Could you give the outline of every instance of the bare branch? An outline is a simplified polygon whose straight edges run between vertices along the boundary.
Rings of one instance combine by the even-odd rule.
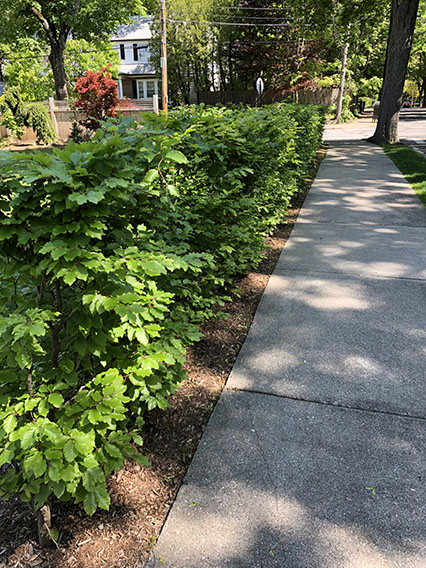
[[[28,372],[27,379],[27,389],[30,396],[33,397],[34,395],[34,393],[32,379],[33,368],[31,367]]]

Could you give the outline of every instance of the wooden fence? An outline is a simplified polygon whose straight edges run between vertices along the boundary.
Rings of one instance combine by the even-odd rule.
[[[47,106],[59,142],[68,140],[71,131],[72,125],[75,120],[79,120],[80,117],[78,113],[70,107],[67,101],[57,101],[52,98],[40,104]],[[124,107],[120,108],[119,110],[124,119],[126,117],[140,118],[143,112],[158,112],[158,97],[155,96],[149,99],[127,100]],[[36,141],[36,133],[31,129],[25,127],[24,133],[19,142],[30,144]],[[0,138],[9,137],[10,133],[5,127],[0,126]]]
[[[260,97],[256,91],[240,91],[236,90],[220,91],[203,91],[197,94],[197,102],[211,105],[229,103],[242,103],[251,105],[268,104],[285,100],[294,100],[307,103],[330,105],[336,103],[338,94],[338,88],[329,88],[309,89],[305,88],[290,92],[267,91]]]

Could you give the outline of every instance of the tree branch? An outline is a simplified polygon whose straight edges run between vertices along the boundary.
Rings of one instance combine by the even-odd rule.
[[[33,385],[32,380],[32,376],[33,368],[31,367],[28,372],[27,379],[27,389],[30,396],[33,397],[34,395]]]
[[[48,21],[47,20],[39,10],[38,10],[33,6],[29,7],[33,13],[40,22],[45,30],[48,36],[51,41],[55,41],[56,38],[55,38]]]
[[[343,43],[340,38],[340,36],[337,30],[336,18],[337,6],[336,0],[333,0],[333,7],[332,18],[333,32],[336,39],[339,45],[339,46],[343,48]]]
[[[57,309],[62,315],[63,306],[62,301],[62,297],[60,283],[57,279],[55,282],[56,302]]]

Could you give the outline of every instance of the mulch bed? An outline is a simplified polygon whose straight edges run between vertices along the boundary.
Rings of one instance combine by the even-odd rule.
[[[230,303],[223,307],[223,311],[229,314],[226,318],[210,320],[202,329],[205,337],[187,351],[186,367],[188,378],[170,400],[170,407],[164,411],[155,411],[149,414],[143,433],[145,454],[151,462],[151,467],[144,467],[129,461],[122,470],[110,478],[111,507],[109,512],[100,512],[88,518],[81,507],[56,502],[53,507],[52,524],[59,532],[59,549],[43,551],[38,546],[35,520],[28,507],[16,498],[0,502],[0,568],[143,568],[177,493],[216,402],[220,395],[250,326],[260,299],[283,248],[290,234],[320,163],[327,151],[322,148],[302,191],[294,197],[287,215],[287,222],[279,227],[266,243],[265,255],[259,267],[236,283],[239,292]]]

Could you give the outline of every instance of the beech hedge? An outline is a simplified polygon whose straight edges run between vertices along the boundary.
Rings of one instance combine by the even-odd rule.
[[[285,211],[321,142],[325,114],[320,107],[286,104],[259,108],[182,108],[165,116],[148,116],[141,124],[128,120],[106,122],[92,141],[46,152],[15,153],[2,151],[0,155],[0,361],[0,496],[7,498],[16,493],[37,510],[53,498],[81,502],[89,515],[110,505],[106,482],[109,474],[120,469],[127,457],[146,465],[147,461],[139,449],[143,442],[140,433],[146,411],[167,406],[167,400],[185,376],[182,366],[186,347],[200,338],[200,324],[214,313],[234,278],[259,263],[265,237],[285,216]]]

